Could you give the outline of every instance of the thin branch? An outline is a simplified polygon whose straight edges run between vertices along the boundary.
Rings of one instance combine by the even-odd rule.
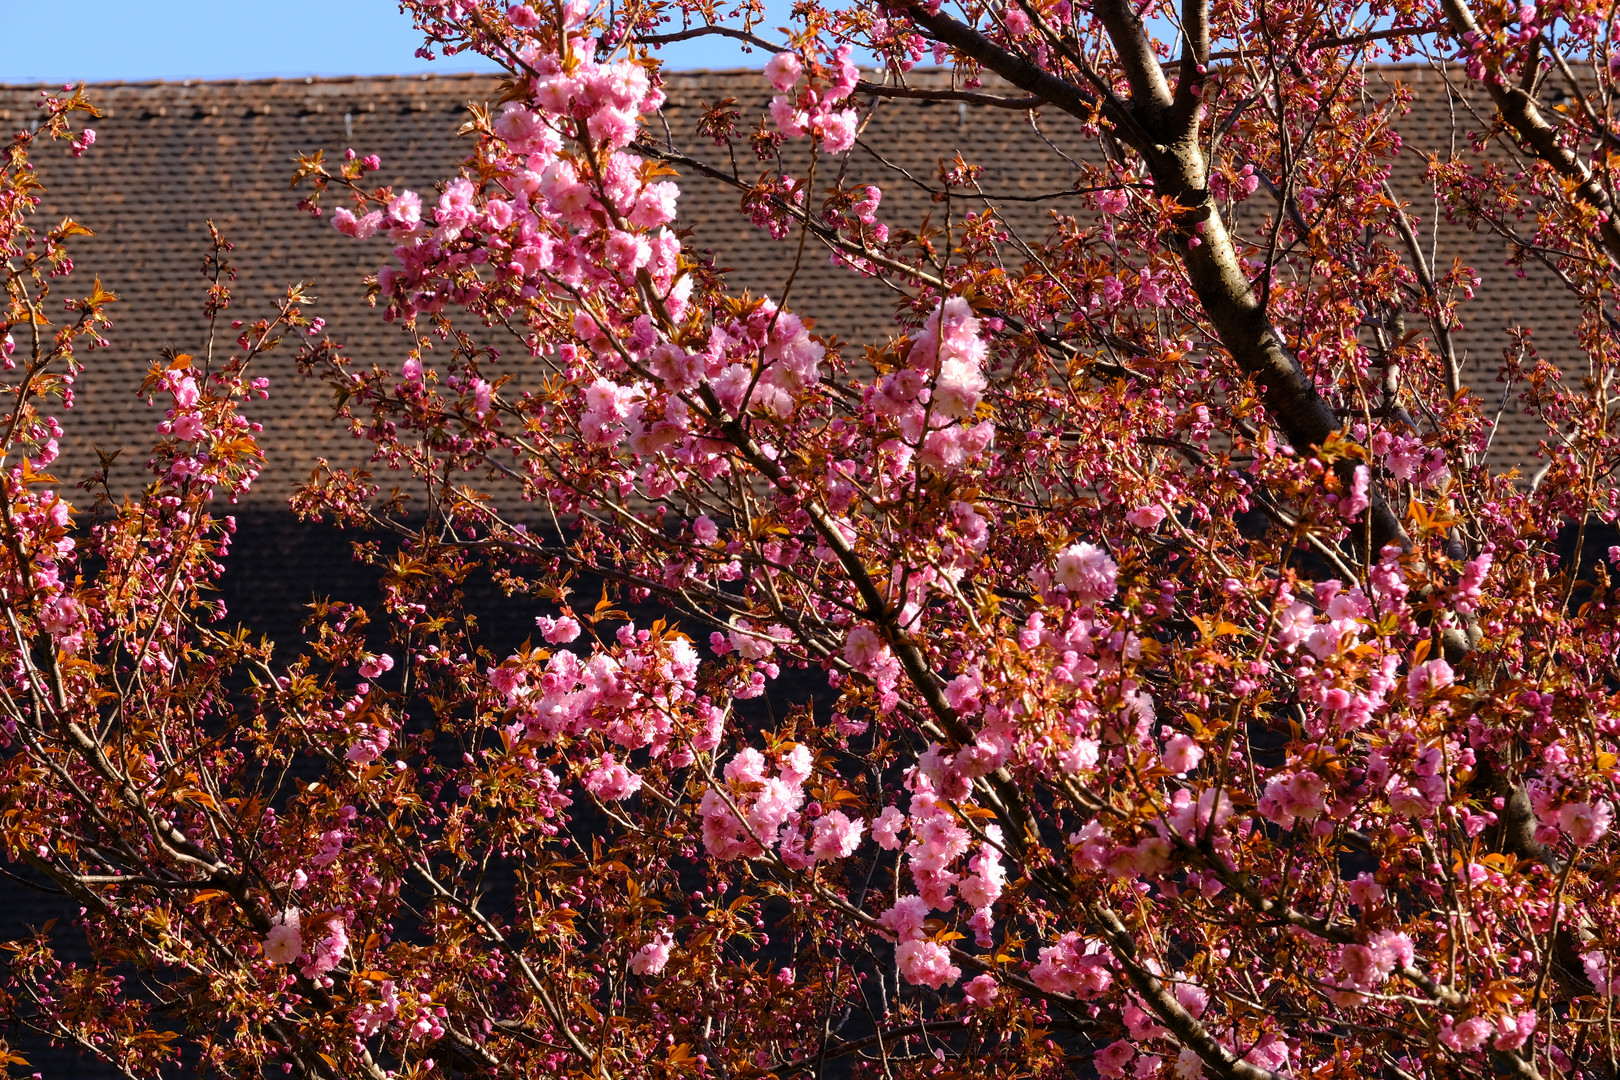
[[[751,46],[773,53],[779,53],[789,51],[786,47],[769,42],[749,32],[725,26],[702,26],[665,34],[636,36],[635,41],[640,44],[659,46],[709,36],[720,36],[741,41]]]
[[[991,94],[974,91],[887,86],[863,80],[857,83],[855,92],[885,98],[945,101],[956,101],[996,108],[1018,111],[1036,108],[1047,103],[1047,99],[1034,94],[1012,97]]]

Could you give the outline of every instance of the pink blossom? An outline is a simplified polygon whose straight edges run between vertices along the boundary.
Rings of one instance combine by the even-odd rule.
[[[1313,819],[1321,814],[1325,808],[1324,797],[1327,787],[1326,782],[1314,772],[1307,769],[1282,775],[1268,782],[1259,805],[1260,813],[1284,828],[1291,827],[1296,818]]]
[[[624,436],[624,424],[641,393],[638,388],[621,386],[606,378],[598,378],[585,389],[586,409],[580,418],[580,431],[589,445],[605,446],[613,444]]]
[[[1465,563],[1456,589],[1453,594],[1453,604],[1459,612],[1466,614],[1475,610],[1483,594],[1483,586],[1494,560],[1494,554],[1488,551]]]
[[[470,387],[473,397],[475,416],[481,419],[488,414],[492,406],[493,396],[493,386],[482,378],[473,380]]]
[[[615,108],[634,110],[643,108],[651,94],[646,68],[630,60],[621,60],[609,65],[600,66],[581,74],[593,98]],[[662,99],[655,99],[651,109],[656,110]]]
[[[1127,1066],[1136,1053],[1135,1047],[1125,1040],[1117,1040],[1095,1053],[1092,1064],[1101,1078],[1116,1078],[1125,1076]]]
[[[1359,990],[1371,990],[1382,982],[1386,973],[1380,970],[1373,950],[1364,945],[1355,944],[1341,947],[1338,963],[1339,969],[1343,974],[1349,986]]]
[[[264,957],[272,964],[281,965],[292,963],[303,950],[300,925],[300,911],[296,908],[289,908],[280,916],[272,920],[271,928],[263,944]]]
[[[858,136],[858,117],[852,108],[832,112],[821,119],[817,125],[823,149],[830,154],[841,154],[853,147]]]
[[[367,726],[361,730],[355,742],[349,748],[345,755],[346,760],[358,764],[367,764],[375,760],[385,752],[391,743],[391,735],[387,728]]]
[[[381,987],[381,1000],[375,1003],[366,1002],[356,1010],[353,1021],[358,1035],[363,1038],[368,1038],[374,1035],[397,1016],[400,1002],[394,980],[384,980]]]
[[[779,767],[779,775],[784,783],[791,785],[802,785],[811,775],[814,763],[814,756],[809,746],[803,743],[797,743],[792,746],[782,758]]]
[[[995,903],[1002,893],[1005,882],[1005,871],[995,857],[983,860],[976,872],[968,875],[959,881],[957,887],[963,902],[974,909],[986,909]]]
[[[1370,472],[1365,465],[1359,464],[1354,469],[1350,491],[1341,501],[1338,506],[1338,513],[1344,520],[1354,520],[1367,510],[1370,505],[1369,487],[1370,483]]]
[[[1371,875],[1364,873],[1349,884],[1348,889],[1352,902],[1365,909],[1377,904],[1385,894],[1385,890]]]
[[[935,410],[942,415],[952,417],[967,417],[976,408],[987,384],[982,372],[970,362],[958,357],[952,357],[942,361],[934,386],[932,403]]]
[[[1149,529],[1154,528],[1166,518],[1166,512],[1161,505],[1144,505],[1129,512],[1126,516],[1128,523],[1138,528]]]
[[[1178,733],[1170,738],[1162,758],[1164,766],[1176,775],[1184,775],[1196,768],[1204,755],[1202,750],[1194,739],[1187,735]]]
[[[383,215],[381,211],[372,211],[358,218],[347,208],[337,208],[333,214],[333,225],[336,230],[347,236],[362,239],[375,235],[382,223]]]
[[[419,195],[412,191],[406,190],[396,197],[389,203],[386,216],[388,223],[395,228],[408,231],[418,225],[421,220],[422,203]]]
[[[646,237],[637,234],[614,230],[610,232],[606,247],[606,256],[609,263],[621,274],[630,274],[646,265],[651,258],[652,248]]]
[[[994,977],[987,973],[978,976],[966,983],[963,987],[964,998],[975,1008],[988,1008],[999,995],[999,988]]]
[[[584,776],[581,782],[587,790],[603,799],[611,801],[621,801],[632,796],[642,786],[642,777],[631,772],[610,753],[604,753],[599,765]]]
[[[1316,613],[1310,604],[1303,601],[1293,601],[1287,605],[1279,615],[1278,620],[1277,640],[1280,647],[1289,651],[1294,650],[1300,642],[1305,640],[1316,630]]]
[[[591,137],[610,149],[617,149],[628,145],[635,137],[638,126],[635,114],[625,109],[613,108],[603,108],[591,115],[587,123]]]
[[[174,418],[170,425],[171,432],[180,440],[191,441],[199,439],[206,433],[207,429],[201,416],[194,413],[182,413]]]
[[[518,102],[506,102],[500,115],[494,122],[494,132],[505,140],[515,153],[528,153],[539,150],[554,149],[551,145],[554,137],[543,116]]]
[[[1450,1016],[1442,1017],[1439,1041],[1451,1049],[1462,1052],[1473,1051],[1481,1047],[1492,1032],[1495,1026],[1486,1017],[1476,1016],[1455,1024]]]
[[[1097,997],[1111,985],[1113,978],[1099,944],[1094,942],[1083,943],[1077,933],[1070,932],[1063,935],[1057,945],[1040,948],[1037,964],[1030,970],[1030,977],[1042,990],[1085,998]]]
[[[971,835],[944,812],[935,812],[922,817],[914,817],[912,824],[913,841],[907,846],[907,853],[911,858],[914,871],[918,868],[940,870],[966,852],[971,841]]]
[[[565,644],[576,639],[581,632],[581,624],[575,619],[568,616],[554,618],[539,615],[536,619],[536,624],[544,640],[551,644]]]
[[[520,688],[527,682],[527,673],[510,659],[506,664],[490,668],[488,672],[488,678],[492,687],[506,699],[508,703],[512,703],[518,697]]]
[[[1107,553],[1089,543],[1081,542],[1064,549],[1059,555],[1053,577],[1055,584],[1083,598],[1095,600],[1112,598],[1117,590],[1117,566]]]
[[[1174,995],[1178,1003],[1195,1019],[1201,1017],[1207,1008],[1209,1000],[1209,993],[1201,987],[1187,982],[1177,982],[1174,987]]]
[[[831,58],[831,64],[837,71],[836,79],[827,90],[826,99],[830,101],[842,100],[855,90],[859,80],[859,69],[852,60],[853,48],[849,43],[838,45]]]
[[[511,225],[514,215],[513,204],[505,200],[493,198],[487,201],[484,208],[485,221],[492,230],[503,231]]]
[[[1269,1035],[1264,1038],[1245,1055],[1244,1060],[1272,1072],[1281,1072],[1285,1069],[1290,1053],[1287,1043],[1276,1035]]]
[[[860,624],[851,629],[847,637],[844,652],[845,659],[856,669],[863,672],[871,669],[888,651],[888,647],[871,627],[865,624]]]
[[[965,715],[970,715],[979,711],[981,707],[979,696],[983,688],[981,680],[977,674],[970,672],[956,677],[949,682],[945,688],[945,699],[952,708]]]
[[[1611,978],[1609,962],[1605,952],[1595,950],[1581,955],[1582,963],[1586,976],[1600,995],[1610,997],[1620,994],[1620,972]]]
[[[791,638],[791,633],[784,627],[775,624],[767,628],[755,628],[747,619],[740,619],[737,628],[729,632],[728,638],[733,651],[747,660],[765,660],[774,655],[777,641]]]
[[[1128,207],[1128,198],[1125,190],[1113,189],[1096,193],[1096,203],[1099,211],[1108,216],[1116,216],[1124,213]]]
[[[358,672],[365,679],[375,679],[394,668],[393,658],[387,653],[367,655],[359,665]]]
[[[189,375],[176,376],[170,372],[170,389],[174,396],[177,409],[186,410],[194,408],[200,400],[200,391],[195,379]]]
[[[896,947],[895,958],[901,974],[909,983],[939,989],[958,980],[961,973],[959,967],[950,964],[950,953],[944,945],[928,940],[911,939],[900,942]]]
[[[1068,747],[1058,751],[1057,758],[1059,766],[1065,773],[1070,775],[1095,768],[1098,762],[1101,745],[1099,739],[1075,738]]]
[[[506,10],[508,19],[514,27],[522,29],[532,29],[542,25],[541,17],[533,8],[524,3],[511,3]]]
[[[869,185],[864,189],[863,197],[851,206],[851,211],[860,222],[870,225],[876,221],[876,214],[882,199],[881,189],[875,186]]]
[[[898,850],[903,844],[899,834],[905,823],[906,815],[895,806],[889,806],[872,822],[872,838],[884,850]]]
[[[1455,678],[1454,671],[1443,658],[1437,658],[1413,667],[1407,676],[1407,694],[1409,702],[1415,706],[1419,706],[1428,698],[1452,685]]]
[[[775,53],[765,66],[765,75],[776,90],[785,92],[791,89],[803,73],[803,64],[798,55],[789,51]]]
[[[1185,787],[1173,793],[1166,821],[1177,834],[1187,837],[1196,832],[1221,831],[1233,815],[1233,807],[1226,793],[1207,788],[1200,792],[1195,799]]]
[[[1169,1030],[1158,1024],[1155,1017],[1140,1006],[1138,1000],[1130,999],[1120,1013],[1126,1028],[1130,1041],[1137,1043],[1144,1042],[1169,1034]]]
[[[1566,803],[1559,809],[1557,817],[1559,827],[1578,847],[1589,847],[1609,832],[1613,818],[1613,808],[1607,800],[1601,800],[1595,803],[1582,801]]]
[[[1491,1042],[1494,1049],[1501,1051],[1516,1050],[1525,1044],[1534,1032],[1538,1022],[1538,1013],[1533,1010],[1525,1010],[1516,1015],[1504,1014],[1497,1017],[1497,1037]]]
[[[673,938],[668,933],[659,932],[651,942],[639,948],[629,963],[630,970],[639,975],[657,976],[664,970],[672,950]]]
[[[769,110],[773,121],[784,134],[791,138],[799,137],[805,134],[808,129],[809,118],[803,111],[796,108],[793,102],[784,96],[778,96],[770,102]]]
[[[1415,958],[1415,949],[1411,938],[1404,932],[1393,930],[1386,930],[1369,937],[1369,946],[1373,949],[1375,964],[1382,975],[1387,976],[1398,970],[1403,970],[1411,965]]]
[[[849,857],[856,850],[865,827],[862,821],[852,820],[840,811],[833,811],[816,822],[810,853],[812,859],[818,862]]]
[[[973,413],[987,385],[982,369],[989,350],[981,335],[981,323],[964,297],[953,295],[943,298],[925,322],[907,356],[907,363],[918,371],[936,371],[930,408],[941,415],[954,418],[965,418]]]
[[[930,905],[919,896],[911,895],[900,898],[886,911],[880,916],[879,921],[894,937],[898,942],[922,937],[924,933],[924,924],[930,912]]]
[[[960,469],[965,463],[968,456],[960,427],[951,426],[928,433],[917,455],[918,461],[938,472],[948,474]]]
[[[723,773],[726,779],[742,784],[760,783],[765,779],[766,765],[764,755],[758,750],[752,747],[747,747],[737,753],[724,768]]]
[[[643,228],[655,228],[673,220],[676,215],[676,205],[679,195],[679,187],[672,182],[661,181],[647,185],[636,199],[635,206],[628,216],[631,223]]]
[[[325,921],[325,931],[309,948],[307,957],[300,970],[308,977],[317,977],[336,968],[346,954],[349,942],[344,922],[341,918],[333,917]]]
[[[344,834],[342,830],[328,830],[322,834],[320,847],[310,860],[311,864],[318,867],[329,865],[337,859],[341,853],[344,839]]]

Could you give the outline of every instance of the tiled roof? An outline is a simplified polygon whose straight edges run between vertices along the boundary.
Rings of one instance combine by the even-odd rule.
[[[1412,110],[1394,125],[1404,140],[1390,183],[1415,220],[1429,258],[1438,273],[1448,271],[1456,261],[1475,270],[1480,280],[1473,296],[1459,311],[1464,326],[1453,338],[1463,363],[1462,382],[1492,408],[1504,408],[1491,448],[1490,463],[1500,470],[1516,465],[1527,478],[1541,468],[1536,448],[1546,432],[1540,422],[1523,412],[1518,398],[1523,386],[1507,388],[1498,378],[1510,340],[1505,331],[1514,326],[1527,328],[1534,348],[1569,374],[1580,360],[1576,339],[1580,312],[1566,288],[1545,266],[1527,259],[1522,272],[1506,265],[1510,242],[1491,233],[1448,224],[1423,179],[1431,155],[1442,159],[1470,154],[1469,133],[1488,131],[1494,111],[1458,71],[1419,65],[1401,65],[1379,69],[1371,82],[1391,87],[1396,80],[1413,90]],[[1406,327],[1429,333],[1427,323],[1409,313]],[[1502,154],[1493,146],[1490,160],[1502,164]],[[1533,233],[1533,219],[1519,231]]]
[[[385,179],[421,188],[454,171],[460,150],[453,135],[468,100],[486,98],[493,81],[480,77],[111,84],[90,91],[105,116],[94,122],[99,140],[85,159],[72,160],[63,149],[47,149],[36,164],[48,191],[42,217],[70,215],[99,233],[77,250],[78,277],[96,273],[117,296],[110,349],[86,356],[87,370],[77,383],[77,407],[63,419],[69,451],[54,470],[64,478],[82,476],[95,462],[87,441],[126,448],[120,477],[127,486],[143,481],[141,449],[151,443],[156,417],[133,396],[146,367],[164,345],[195,353],[203,341],[201,266],[210,218],[237,247],[236,316],[258,316],[289,282],[310,281],[328,321],[361,355],[387,361],[399,347],[397,333],[364,304],[361,280],[387,257],[386,241],[348,242],[325,224],[297,211],[288,182],[296,154],[323,147],[330,157],[350,144],[375,149],[387,160]],[[257,500],[281,502],[318,455],[348,452],[347,437],[333,430],[322,389],[298,376],[291,352],[265,360],[273,396],[249,409],[266,426],[263,441],[269,463]],[[24,123],[32,113],[37,89],[0,89],[0,122]]]
[[[83,274],[96,273],[120,296],[109,350],[91,356],[68,425],[70,451],[57,472],[81,477],[94,462],[89,443],[127,448],[120,476],[126,486],[141,482],[140,455],[156,419],[132,397],[145,366],[165,344],[192,352],[200,343],[201,264],[209,218],[236,244],[238,315],[255,313],[289,281],[312,281],[330,328],[358,357],[392,366],[400,358],[400,338],[362,299],[361,278],[387,257],[387,240],[350,241],[296,209],[287,182],[295,155],[321,147],[332,158],[349,146],[383,157],[383,180],[423,190],[452,173],[466,146],[453,136],[469,101],[489,101],[497,92],[493,77],[462,76],[108,84],[91,88],[107,115],[96,123],[99,141],[83,161],[52,148],[38,165],[48,189],[45,216],[72,215],[99,232],[76,250]],[[981,183],[1018,230],[1037,236],[1056,201],[1036,203],[1012,200],[1067,189],[1074,169],[1053,147],[1086,149],[1071,120],[1049,109],[1036,133],[1025,114],[965,103],[880,103],[864,137],[875,150],[922,182],[933,182],[939,161],[955,153],[987,167]],[[1515,318],[1537,325],[1537,340],[1555,354],[1570,340],[1572,312],[1545,277],[1518,278],[1503,267],[1503,243],[1440,223],[1435,246],[1441,266],[1460,256],[1485,277],[1460,340],[1469,355],[1469,383],[1490,393],[1500,355],[1500,326]],[[319,454],[352,461],[359,448],[332,425],[321,386],[298,377],[290,353],[264,360],[260,372],[272,378],[272,398],[250,409],[263,424],[268,467],[252,499],[279,505]],[[685,183],[680,219],[743,287],[779,292],[791,269],[796,238],[776,242],[737,214],[738,194],[712,182]],[[891,332],[895,297],[881,284],[834,268],[813,247],[794,284],[792,303],[828,331],[859,341]],[[1397,188],[1430,223],[1436,215],[1421,186],[1423,152],[1451,147],[1453,103],[1432,70],[1401,67],[1380,74],[1416,85],[1418,107],[1400,123],[1408,148],[1396,173]],[[763,111],[770,91],[754,71],[668,74],[667,133],[685,150],[713,150],[694,133],[701,103],[738,98],[746,123]],[[847,178],[879,182],[885,191],[884,219],[909,225],[933,209],[927,192],[857,150]],[[1499,463],[1524,462],[1536,445],[1533,430],[1510,409],[1494,455]],[[0,124],[26,123],[39,89],[0,87]],[[743,160],[738,172],[751,181],[758,168]],[[1458,131],[1481,126],[1462,114]]]

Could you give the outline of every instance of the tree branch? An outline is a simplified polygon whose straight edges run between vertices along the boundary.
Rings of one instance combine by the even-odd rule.
[[[1496,70],[1487,70],[1481,80],[1503,120],[1535,156],[1572,184],[1575,195],[1602,214],[1597,226],[1597,233],[1612,262],[1620,267],[1620,223],[1616,222],[1615,206],[1599,181],[1559,139],[1559,130],[1547,121],[1531,95],[1523,88],[1509,84]],[[1442,5],[1451,27],[1458,35],[1479,33],[1478,24],[1465,0],[1443,0]]]
[[[1028,110],[1047,103],[1047,99],[1035,94],[1029,94],[1019,97],[1010,97],[965,90],[888,86],[863,80],[857,83],[855,92],[883,98],[952,101],[1010,110]]]

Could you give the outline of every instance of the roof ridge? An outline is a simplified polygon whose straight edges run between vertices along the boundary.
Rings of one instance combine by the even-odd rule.
[[[403,83],[425,83],[454,81],[492,80],[500,77],[498,72],[437,72],[431,73],[366,75],[245,77],[87,81],[83,84],[89,90],[128,88],[138,89],[171,87],[190,88],[214,88],[244,86],[301,86],[374,82]],[[59,90],[65,85],[60,81],[37,81],[17,83],[0,82],[0,91]]]
[[[365,83],[411,84],[486,81],[500,78],[500,72],[424,72],[414,73],[205,78],[86,81],[86,88],[92,90],[181,88],[211,89],[233,87],[288,87],[332,85],[351,85]],[[763,68],[727,67],[666,70],[661,75],[666,79],[687,79],[717,77],[763,77]],[[30,82],[0,82],[0,92],[55,91],[63,87],[63,82],[41,80]],[[1426,61],[1404,60],[1396,62],[1367,65],[1371,70],[1384,72],[1433,71],[1436,65]],[[949,69],[940,67],[918,67],[907,73],[911,77],[949,74]],[[1440,65],[1451,69],[1457,66],[1447,62]]]

